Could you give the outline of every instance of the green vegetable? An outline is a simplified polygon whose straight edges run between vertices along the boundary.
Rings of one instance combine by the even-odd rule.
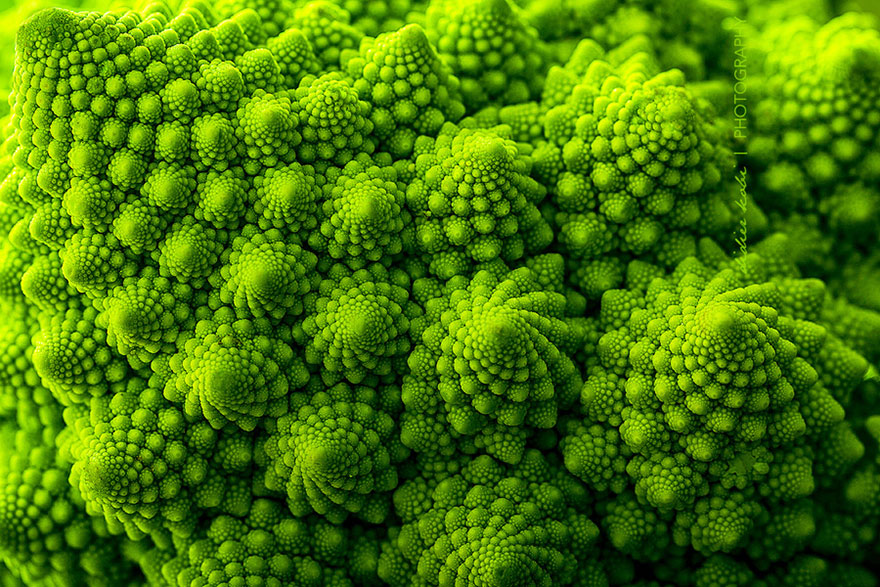
[[[880,34],[874,19],[817,0],[577,1],[446,0],[190,2],[91,12],[54,7],[26,17],[15,36],[14,73],[0,73],[0,86],[12,87],[0,160],[0,583],[37,586],[150,585],[169,587],[396,586],[877,586],[880,573],[880,258],[877,251]],[[734,57],[748,63],[747,116],[731,119]]]

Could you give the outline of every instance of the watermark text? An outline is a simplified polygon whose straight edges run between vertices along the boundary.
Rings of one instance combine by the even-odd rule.
[[[748,155],[747,146],[749,128],[748,121],[748,104],[747,91],[748,87],[746,25],[746,20],[735,17],[733,28],[733,58],[732,62],[733,88],[733,137],[735,148],[734,154],[737,159],[735,177],[738,187],[735,203],[740,213],[740,220],[734,231],[734,240],[737,247],[734,257],[740,270],[747,272],[748,241],[747,212],[749,199],[748,192],[748,172],[744,158]]]

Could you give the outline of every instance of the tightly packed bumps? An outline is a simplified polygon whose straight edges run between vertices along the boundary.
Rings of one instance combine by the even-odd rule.
[[[472,441],[503,462],[516,463],[521,459],[528,435],[535,429],[551,429],[556,424],[558,409],[570,406],[581,384],[579,373],[564,350],[577,347],[579,330],[564,320],[565,298],[559,293],[542,291],[530,269],[523,268],[497,277],[489,271],[478,272],[470,281],[460,277],[450,279],[442,289],[438,283],[416,282],[417,293],[431,297],[423,301],[427,313],[413,326],[422,332],[422,344],[415,348],[409,358],[410,373],[403,379],[403,401],[407,408],[403,421],[403,442],[418,452],[432,452],[448,445],[455,437],[474,437]]]
[[[589,554],[598,534],[598,529],[585,513],[588,500],[585,490],[556,463],[546,461],[538,451],[530,451],[518,467],[502,466],[486,455],[470,461],[461,472],[450,476],[438,483],[430,495],[418,495],[405,482],[399,491],[401,498],[397,503],[404,524],[384,547],[379,562],[379,576],[396,585],[402,572],[415,574],[423,585],[457,584],[478,585],[550,585],[558,582],[573,583],[578,573],[587,574],[588,580],[596,579],[601,572],[592,569],[596,563]],[[416,506],[424,510],[413,520],[409,514]],[[403,501],[421,499],[422,503],[413,504]]]
[[[281,587],[285,586],[500,587],[819,586],[878,587],[880,553],[880,197],[879,104],[880,30],[874,18],[811,2],[710,1],[424,0],[187,0],[118,7],[96,0],[62,0],[67,7],[22,6],[3,10],[18,32],[0,31],[8,57],[0,82],[10,92],[0,131],[0,584],[35,586]],[[729,57],[749,38],[747,113],[735,124],[725,106],[735,95]]]
[[[517,145],[506,136],[503,129],[498,132],[468,129],[459,130],[451,125],[443,128],[435,141],[427,140],[416,147],[427,152],[415,160],[415,177],[408,187],[407,201],[416,214],[416,247],[430,257],[434,272],[447,278],[457,274],[471,261],[486,262],[499,258],[512,261],[521,258],[526,251],[539,250],[552,240],[552,233],[535,205],[545,197],[545,189],[529,176],[531,160],[520,154]],[[455,266],[445,267],[437,265],[439,259],[447,259]]]
[[[265,445],[266,452],[274,464],[274,470],[267,471],[267,486],[279,485],[286,488],[289,506],[293,512],[309,513],[313,510],[338,523],[351,511],[372,523],[381,523],[386,518],[390,504],[384,493],[395,488],[398,480],[396,466],[407,454],[407,449],[400,443],[394,418],[400,413],[400,393],[391,388],[352,387],[343,383],[323,391],[309,391],[291,397],[290,413],[278,420]]]
[[[797,501],[814,493],[820,471],[845,467],[865,450],[847,422],[840,400],[850,395],[868,370],[868,362],[827,330],[823,321],[841,319],[837,311],[823,312],[826,292],[820,281],[796,279],[784,272],[776,273],[771,264],[756,256],[747,279],[730,267],[719,271],[693,258],[680,266],[671,279],[655,279],[626,290],[610,290],[604,294],[598,328],[603,333],[597,344],[598,364],[591,368],[580,398],[588,422],[574,422],[561,444],[567,468],[586,482],[619,494],[617,500],[624,499],[630,490],[608,474],[631,477],[638,503],[656,514],[655,524],[672,524],[699,552],[729,552],[745,542],[753,526],[781,524],[776,517],[790,515],[789,508],[803,510],[799,516],[814,526],[813,513]],[[617,546],[635,552],[652,550],[649,532],[618,529],[611,539]],[[822,441],[833,436],[840,446],[826,446]],[[632,309],[627,320],[620,319],[626,306]],[[823,382],[834,381],[831,390]]]
[[[804,240],[815,240],[817,244],[803,249],[804,263],[815,276],[829,280],[838,267],[845,264],[861,265],[876,241],[880,204],[877,182],[880,177],[880,154],[877,143],[877,131],[880,120],[877,80],[880,76],[880,35],[875,17],[863,17],[851,13],[839,17],[821,27],[808,19],[795,19],[763,34],[758,55],[765,61],[754,117],[756,132],[748,142],[750,157],[761,172],[760,179],[763,197],[759,202],[791,234],[803,235]],[[780,47],[772,52],[767,48],[773,45]]]

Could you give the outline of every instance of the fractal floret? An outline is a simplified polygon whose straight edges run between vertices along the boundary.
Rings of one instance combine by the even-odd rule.
[[[798,539],[805,543],[811,538],[814,514],[799,501],[813,494],[823,470],[848,470],[865,450],[846,419],[844,405],[867,373],[868,361],[829,330],[824,321],[843,319],[851,309],[844,304],[825,311],[827,292],[820,281],[796,278],[776,269],[772,260],[754,257],[745,273],[740,265],[720,270],[692,258],[684,262],[668,277],[642,281],[633,269],[631,288],[605,292],[599,318],[598,364],[590,369],[580,397],[587,422],[572,421],[561,445],[567,468],[587,483],[619,494],[618,501],[633,491],[640,506],[656,510],[657,524],[667,523],[687,536],[694,549],[703,552],[731,551],[742,544],[752,526],[765,524],[808,533]],[[618,531],[610,539],[635,553],[652,550],[651,534]],[[777,528],[775,548],[792,548]],[[784,516],[796,516],[798,524],[781,521]],[[771,556],[769,544],[761,556]]]
[[[753,112],[756,131],[746,145],[757,175],[758,187],[756,198],[789,232],[802,234],[804,239],[823,242],[824,248],[804,247],[803,254],[813,275],[825,279],[832,277],[839,266],[850,263],[861,265],[860,257],[870,252],[876,242],[880,212],[880,192],[877,187],[880,176],[880,153],[877,148],[877,129],[880,124],[877,82],[880,77],[880,36],[876,20],[851,13],[834,19],[822,26],[806,18],[794,19],[764,32],[762,38],[759,100]]]
[[[233,320],[232,312],[218,310],[211,319],[198,321],[191,338],[180,338],[178,352],[170,357],[167,364],[172,373],[165,384],[164,397],[177,404],[183,403],[185,412],[191,416],[202,415],[216,430],[234,423],[245,430],[253,430],[263,416],[278,416],[284,412],[285,399],[289,390],[305,384],[309,377],[307,369],[284,340],[273,337],[271,325],[265,320]]]
[[[393,157],[405,157],[411,154],[416,140],[420,136],[436,134],[445,121],[454,121],[462,116],[464,108],[459,90],[459,83],[449,67],[438,55],[420,25],[410,24],[398,30],[380,35],[375,40],[367,38],[362,42],[359,55],[346,62],[345,69],[354,79],[354,85],[360,97],[371,104],[370,119],[380,143]]]
[[[410,372],[403,381],[403,400],[407,408],[403,423],[403,442],[417,451],[431,451],[446,445],[452,437],[477,435],[474,442],[483,445],[487,452],[505,462],[515,463],[521,458],[529,431],[554,428],[559,410],[569,407],[576,397],[581,383],[580,374],[565,351],[577,347],[581,330],[565,318],[566,298],[555,292],[542,290],[531,270],[524,268],[498,275],[486,270],[478,272],[471,280],[452,278],[441,290],[436,283],[416,282],[418,292],[425,296],[426,315],[417,320],[422,342],[409,356]]]
[[[315,511],[338,524],[351,511],[369,522],[380,523],[387,517],[390,504],[390,490],[396,488],[398,480],[396,466],[404,459],[408,452],[399,439],[399,433],[394,419],[401,412],[400,392],[393,387],[375,389],[341,383],[326,390],[317,391],[307,388],[305,393],[291,396],[291,412],[279,419],[264,446],[275,468],[267,472],[267,487],[286,487],[290,510],[300,517]]]
[[[308,298],[312,312],[292,329],[296,340],[304,346],[304,354],[307,361],[322,366],[321,375],[327,381],[347,380],[352,383],[367,381],[393,381],[398,378],[410,347],[410,322],[421,310],[409,299],[407,275],[388,272],[382,265],[374,265],[370,270],[362,269],[352,273],[337,266],[321,284],[320,295]]]
[[[415,247],[430,257],[429,268],[439,276],[447,278],[460,273],[463,268],[474,261],[481,263],[500,258],[507,260],[520,259],[525,253],[540,250],[552,240],[551,230],[540,214],[537,205],[545,196],[545,189],[530,176],[532,162],[506,134],[506,129],[459,129],[451,125],[443,128],[435,141],[427,140],[417,146],[417,151],[424,153],[415,160],[415,177],[407,189],[408,204],[415,213]]]
[[[12,449],[0,462],[0,520],[4,527],[0,539],[4,562],[16,573],[12,577],[25,584],[65,584],[109,586],[138,581],[139,571],[120,546],[120,539],[114,535],[103,519],[90,516],[85,512],[82,497],[67,481],[68,461],[52,446],[45,446],[41,439],[6,426],[2,432],[4,445]]]
[[[227,516],[217,516],[205,530],[182,544],[178,554],[162,567],[160,576],[167,584],[191,586],[210,584],[277,585],[338,585],[343,586],[363,584],[377,574],[378,546],[375,536],[334,525],[321,518],[297,519],[285,513],[280,503],[270,499],[255,500],[244,519]]]
[[[390,542],[384,546],[379,562],[379,576],[391,585],[443,585],[447,584],[490,585],[562,585],[577,584],[578,574],[594,581],[602,574],[592,569],[596,562],[590,554],[600,531],[589,517],[589,501],[585,489],[555,463],[547,461],[538,451],[530,451],[516,467],[505,466],[485,455],[471,461],[461,472],[438,483],[430,495],[423,495],[404,484],[395,499],[404,526],[392,529]],[[414,520],[407,514],[420,509],[424,511]]]
[[[147,533],[164,534],[169,532],[190,533],[198,523],[198,511],[203,508],[218,508],[222,511],[242,514],[247,510],[251,497],[248,480],[234,476],[251,470],[253,463],[253,442],[240,436],[216,431],[207,423],[188,416],[163,398],[161,391],[142,381],[133,381],[127,389],[109,398],[94,398],[88,410],[71,408],[65,412],[65,419],[71,421],[75,431],[69,450],[74,460],[69,479],[80,491],[90,513],[105,516],[111,528],[123,528],[129,536],[140,537]]]
[[[309,244],[321,252],[325,252],[332,258],[342,260],[354,269],[359,269],[370,263],[401,254],[405,241],[411,240],[410,216],[404,205],[404,192],[398,181],[393,168],[368,167],[352,161],[334,183],[325,187],[326,193],[320,215],[321,221],[319,231],[313,234]]]
[[[441,57],[461,80],[461,89],[467,111],[473,111],[489,104],[513,104],[526,101],[538,94],[547,65],[546,48],[534,29],[518,14],[517,8],[505,0],[435,0],[429,2],[424,15],[429,39],[435,44]]]
[[[733,221],[729,190],[734,184],[722,182],[722,170],[730,165],[731,154],[719,123],[705,112],[705,107],[686,87],[684,77],[679,70],[660,71],[651,57],[638,49],[643,39],[636,39],[606,54],[592,41],[581,42],[567,64],[550,69],[541,104],[545,111],[537,114],[545,140],[535,153],[536,165],[550,192],[548,215],[552,215],[557,243],[572,261],[573,284],[590,298],[596,298],[622,281],[626,260],[635,257],[672,266],[695,251],[695,236],[725,234]]]
[[[249,315],[259,318],[267,316],[280,321],[286,314],[295,315],[303,313],[302,297],[317,287],[318,276],[314,271],[317,261],[317,257],[297,244],[286,242],[279,230],[257,231],[252,226],[246,228],[232,243],[227,262],[220,269],[219,275],[221,280],[220,299],[227,304],[232,303],[238,315],[245,317]]]
[[[8,108],[0,108],[0,585],[38,587],[361,587],[748,587],[880,587],[880,200],[877,95],[880,35],[876,18],[825,0],[601,0],[158,0],[130,6],[106,0],[41,0],[2,8],[0,86],[9,91]]]

